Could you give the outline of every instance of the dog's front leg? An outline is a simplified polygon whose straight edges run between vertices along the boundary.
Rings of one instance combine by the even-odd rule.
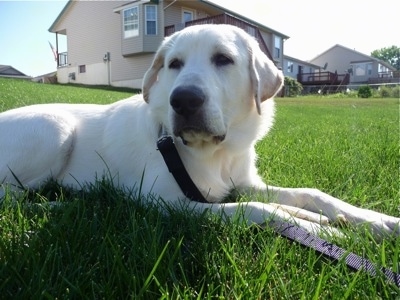
[[[400,235],[400,218],[390,216],[370,210],[360,208],[333,197],[316,189],[300,188],[282,188],[269,186],[262,190],[267,194],[270,201],[282,204],[300,208],[316,213],[319,213],[328,217],[330,221],[334,222],[339,221],[344,221],[356,226],[368,223],[374,235],[378,237],[384,235]]]
[[[205,211],[209,211],[217,215],[221,216],[224,221],[231,219],[238,219],[245,222],[249,225],[255,224],[264,225],[271,221],[287,221],[295,224],[315,234],[328,233],[338,235],[342,235],[339,231],[331,227],[327,226],[324,220],[319,221],[309,219],[287,211],[287,210],[270,203],[254,202],[230,203],[202,203],[190,201],[188,206],[189,206],[191,210],[201,213]]]

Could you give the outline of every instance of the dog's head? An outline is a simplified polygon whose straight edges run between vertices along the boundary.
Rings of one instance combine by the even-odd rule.
[[[200,25],[187,28],[165,39],[157,52],[150,68],[145,75],[143,83],[143,94],[145,101],[152,105],[152,111],[160,122],[177,137],[181,137],[184,144],[194,146],[209,144],[220,144],[229,134],[230,127],[237,125],[244,120],[253,122],[252,115],[261,115],[261,102],[273,97],[280,89],[283,83],[283,75],[272,62],[261,50],[256,40],[237,27],[226,25]]]

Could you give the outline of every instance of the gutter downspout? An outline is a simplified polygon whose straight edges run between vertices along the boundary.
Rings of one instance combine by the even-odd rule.
[[[106,52],[103,58],[103,60],[107,65],[107,73],[108,85],[111,86],[111,68],[110,64],[111,58],[110,52]]]

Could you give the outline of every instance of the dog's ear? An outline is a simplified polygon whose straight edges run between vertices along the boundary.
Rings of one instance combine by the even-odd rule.
[[[166,38],[157,51],[150,67],[147,71],[144,76],[142,88],[142,92],[144,100],[149,103],[149,91],[152,86],[158,79],[158,74],[161,68],[163,68],[164,64],[164,59],[166,51],[166,44],[170,38]]]
[[[252,39],[250,42],[250,75],[252,87],[258,113],[261,114],[261,102],[271,98],[275,96],[281,88],[283,86],[284,78],[282,73],[274,64],[261,50],[259,46],[257,41]]]

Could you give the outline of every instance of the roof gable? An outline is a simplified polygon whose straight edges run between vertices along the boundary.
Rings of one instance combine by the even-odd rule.
[[[314,64],[308,61],[304,61],[297,58],[292,57],[287,55],[285,55],[283,56],[284,60],[291,61],[308,66],[313,67],[318,69],[322,67],[321,66]]]
[[[49,32],[53,32],[53,33],[57,32],[56,28],[59,23],[60,21],[61,23],[62,19],[67,11],[73,6],[74,2],[75,1],[69,0],[64,7],[57,17],[48,30]]]
[[[311,62],[328,53],[332,51],[336,48],[340,48],[346,51],[351,52],[360,56],[360,59],[350,61],[350,63],[364,62],[368,62],[375,61],[387,67],[392,70],[395,70],[395,68],[386,62],[371,56],[365,54],[354,49],[351,49],[347,47],[338,44],[335,45],[329,48],[312,59],[310,60]]]
[[[312,61],[320,57],[321,56],[325,55],[327,53],[332,51],[336,48],[340,48],[347,51],[350,51],[364,57],[364,59],[371,59],[371,57],[365,54],[341,45],[339,44],[337,44],[329,48],[323,52],[319,54],[309,61]]]

